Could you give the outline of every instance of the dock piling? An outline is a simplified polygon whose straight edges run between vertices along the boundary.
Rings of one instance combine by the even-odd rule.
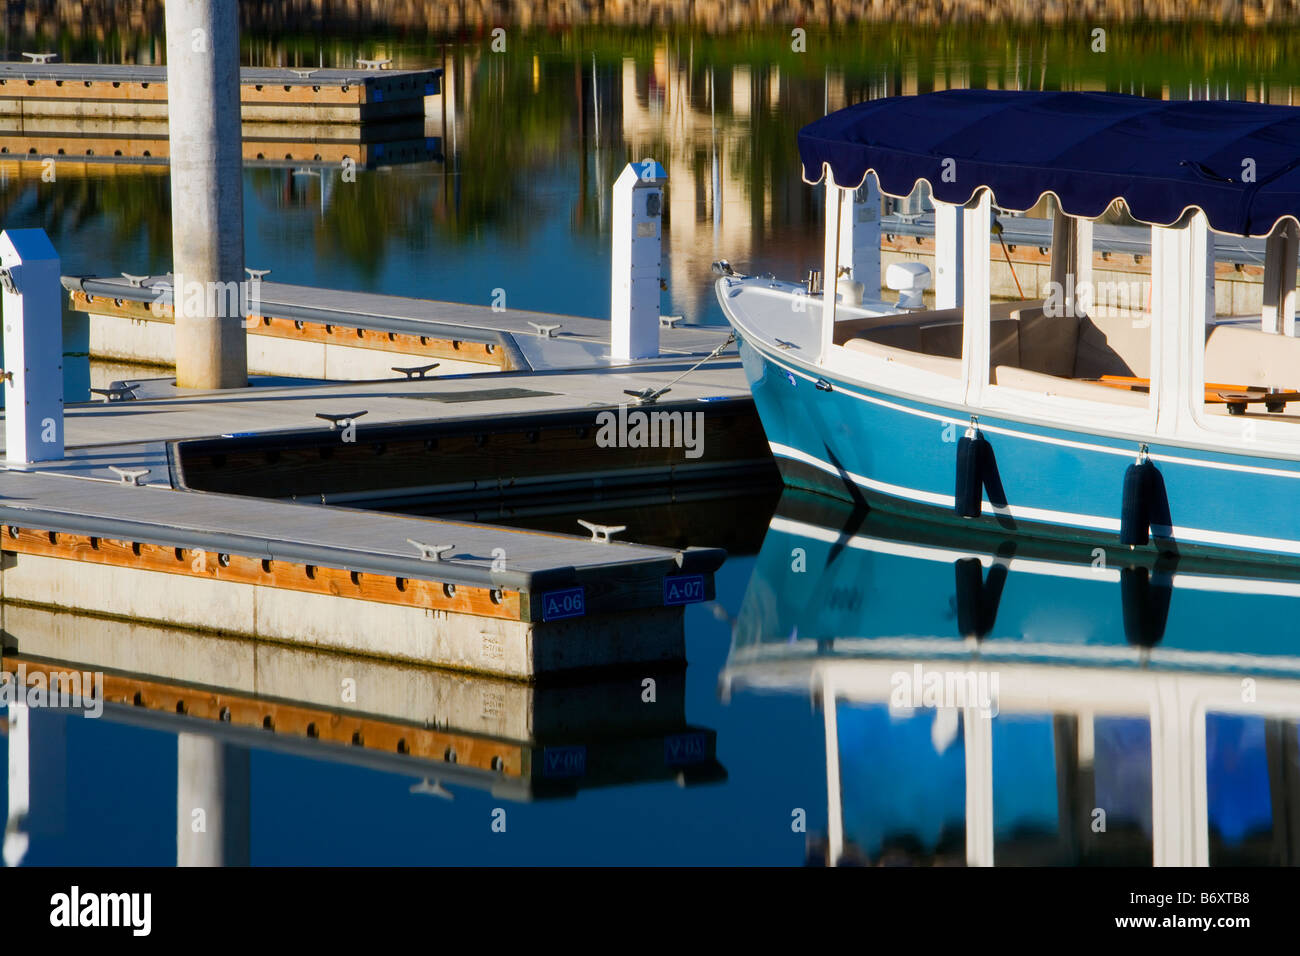
[[[177,384],[183,388],[218,389],[244,387],[247,383],[247,351],[244,327],[243,278],[242,155],[238,23],[235,0],[172,0],[166,4],[167,80],[175,290],[174,296]],[[202,295],[191,295],[191,289],[202,289]]]
[[[5,408],[6,429],[5,458],[11,464],[61,460],[64,456],[62,313],[59,258],[43,229],[20,229],[0,233],[0,277],[2,281]]]

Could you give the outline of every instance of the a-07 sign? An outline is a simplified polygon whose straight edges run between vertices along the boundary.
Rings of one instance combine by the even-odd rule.
[[[682,605],[699,602],[705,600],[705,584],[703,575],[679,575],[664,578],[664,587],[663,602],[665,606]]]

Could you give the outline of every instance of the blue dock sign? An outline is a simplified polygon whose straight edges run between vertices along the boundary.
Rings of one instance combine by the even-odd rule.
[[[558,746],[556,747],[546,747],[543,752],[543,776],[547,778],[568,778],[586,776],[586,748],[582,746]]]
[[[585,590],[582,586],[558,591],[546,592],[543,596],[543,620],[548,621],[585,616]]]
[[[664,761],[667,766],[678,766],[698,763],[707,759],[708,743],[706,734],[697,732],[669,736],[664,739]]]
[[[663,602],[665,606],[683,605],[703,601],[705,597],[704,575],[678,575],[664,578],[664,598]]]

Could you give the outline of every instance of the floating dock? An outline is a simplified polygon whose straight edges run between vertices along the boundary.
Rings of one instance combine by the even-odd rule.
[[[294,69],[245,67],[240,69],[240,114],[243,120],[285,123],[358,123],[426,116],[426,98],[441,95],[441,69],[411,71],[373,68],[350,69],[312,68]],[[0,62],[0,116],[128,120],[166,120],[168,105],[166,67],[159,66]]]
[[[371,293],[324,289],[263,281],[257,294],[259,312],[247,319],[249,374],[335,380],[393,377],[393,366],[416,367],[438,362],[437,375],[493,371],[601,367],[624,364],[610,358],[610,321],[589,318]],[[63,276],[71,310],[89,315],[91,358],[169,367],[175,363],[171,275],[138,277]],[[726,328],[685,326],[666,318],[660,332],[660,355],[669,360],[703,357],[728,337]]]
[[[666,494],[693,481],[774,475],[738,360],[724,358],[672,385],[673,404],[622,407],[621,415],[692,416],[700,425],[697,458],[685,447],[602,447],[600,416],[617,423],[625,392],[664,387],[689,366],[679,360],[619,369],[487,374],[443,380],[411,380],[179,393],[169,380],[141,385],[134,399],[67,407],[64,459],[0,471],[0,591],[5,601],[60,608],[529,680],[566,671],[680,659],[684,653],[682,607],[713,596],[712,575],[726,555],[717,549],[651,547],[563,535],[321,505],[391,505],[433,494],[462,502],[544,497],[558,489],[645,485]],[[317,415],[346,420],[338,429]]]
[[[659,314],[662,166],[629,164],[614,188],[620,207],[610,321],[481,306],[279,285],[251,267],[241,283],[235,257],[206,280],[213,295],[197,310],[178,276],[59,277],[57,255],[42,230],[12,230],[3,234],[7,405],[3,437],[7,468],[0,475],[0,600],[530,681],[583,671],[684,660],[684,607],[713,598],[713,575],[726,556],[720,548],[624,543],[589,513],[611,492],[643,495],[752,494],[777,477],[729,329],[688,327]],[[244,317],[216,327],[223,342],[185,340],[209,357],[227,346],[239,362],[221,373],[179,377],[206,387],[181,389],[172,376],[109,382],[102,403],[76,403],[62,380],[68,353],[55,322],[66,289],[73,315],[86,314],[92,356],[169,367],[193,326],[174,323],[174,304],[183,295],[192,315]],[[570,535],[391,513],[392,509],[512,510],[555,500],[572,502]]]

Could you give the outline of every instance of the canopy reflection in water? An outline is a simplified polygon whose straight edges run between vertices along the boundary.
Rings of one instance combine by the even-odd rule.
[[[843,507],[826,499],[787,491],[768,531],[736,625],[722,684],[725,692],[775,691],[811,694],[825,713],[829,833],[809,853],[832,863],[1037,864],[1292,864],[1300,862],[1300,651],[1296,642],[1300,579],[1281,568],[1236,568],[1164,556],[1136,563],[1128,552],[1076,549],[980,533],[965,535]]]

